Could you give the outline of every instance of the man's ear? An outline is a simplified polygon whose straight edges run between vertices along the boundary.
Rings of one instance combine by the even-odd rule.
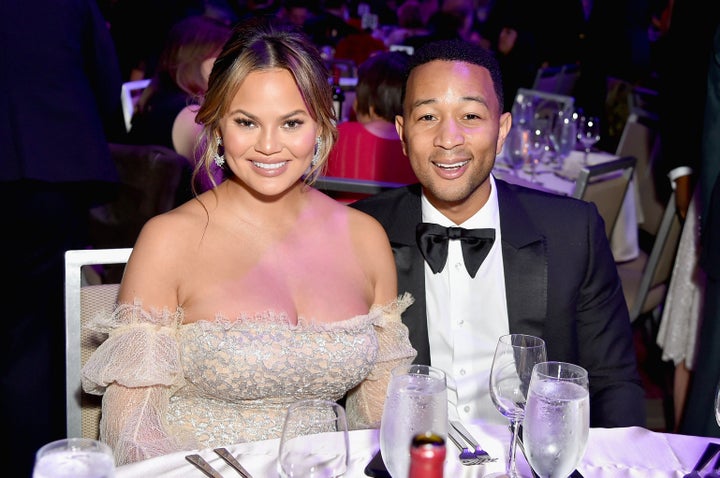
[[[395,115],[395,124],[396,130],[401,141],[403,153],[407,156],[407,150],[405,140],[403,133],[404,129],[404,119],[402,115]]]
[[[501,151],[507,136],[511,128],[512,124],[512,116],[510,112],[506,112],[501,114],[499,124],[499,130],[497,142],[496,147],[496,155]]]

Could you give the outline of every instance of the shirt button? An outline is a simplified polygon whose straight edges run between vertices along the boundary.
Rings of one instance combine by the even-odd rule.
[[[463,325],[464,324],[464,320],[459,320],[458,323],[459,325]]]
[[[464,407],[464,411],[467,413],[471,412],[470,411],[470,406],[467,405]]]
[[[459,262],[455,264],[455,268],[459,270],[460,269],[462,268],[462,263]]]
[[[466,374],[466,371],[463,369],[460,370],[460,375],[463,376]]]

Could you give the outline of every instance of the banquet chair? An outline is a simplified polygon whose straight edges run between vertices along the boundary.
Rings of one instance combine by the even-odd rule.
[[[320,176],[314,184],[315,188],[325,193],[329,196],[343,203],[348,204],[364,197],[370,196],[386,190],[398,187],[405,186],[405,184],[401,183],[341,177],[327,176]]]
[[[565,65],[540,67],[537,71],[531,89],[544,92],[572,96],[575,88],[575,85],[580,75],[580,68],[578,64],[567,64]]]
[[[652,116],[645,115],[643,110],[637,109],[631,112],[624,126],[615,154],[619,156],[634,156],[637,160],[634,173],[635,189],[635,201],[638,206],[638,215],[639,231],[643,241],[651,242],[657,233],[665,207],[664,201],[660,199],[660,195],[656,187],[656,180],[655,165],[660,153],[660,140],[657,119]]]
[[[117,249],[100,249],[68,250],[65,254],[65,280],[64,284],[65,304],[66,356],[66,421],[68,437],[77,437],[98,438],[101,403],[101,397],[84,393],[81,387],[81,369],[91,354],[106,337],[102,334],[84,329],[84,324],[99,312],[112,309],[116,302],[119,284],[91,284],[95,276],[91,266],[110,264],[126,264],[132,248],[119,248]]]
[[[513,123],[523,117],[527,119],[527,115],[520,111],[520,107],[528,107],[530,112],[532,112],[533,119],[543,121],[550,125],[553,123],[558,111],[562,111],[564,116],[570,117],[574,110],[574,97],[567,95],[563,95],[534,89],[518,88],[512,108]]]
[[[93,208],[90,214],[90,228],[91,246],[95,248],[107,248],[132,247],[141,229],[147,220],[161,213],[168,211],[191,197],[189,190],[191,170],[190,161],[169,148],[158,145],[133,145],[110,143],[111,154],[120,178],[118,193],[112,201]]]
[[[665,299],[676,255],[682,229],[682,225],[676,211],[674,191],[666,204],[660,224],[652,247],[649,254],[641,249],[638,257],[634,260],[618,264],[618,270],[630,316],[631,323],[646,313],[652,313],[655,319],[659,321],[661,308]]]
[[[594,203],[605,223],[606,236],[610,239],[626,195],[636,164],[636,158],[632,156],[626,156],[603,163],[583,166],[580,170],[575,186],[572,197]]]
[[[132,124],[132,119],[138,99],[143,91],[150,83],[151,79],[143,79],[141,80],[131,81],[123,83],[121,89],[121,102],[124,121],[127,133],[130,131]]]

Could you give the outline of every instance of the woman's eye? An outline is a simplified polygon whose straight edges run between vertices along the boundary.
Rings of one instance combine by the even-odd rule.
[[[294,129],[300,127],[303,123],[303,121],[297,120],[287,120],[284,126],[290,129]]]
[[[248,128],[254,126],[254,124],[252,121],[245,119],[239,118],[235,120],[235,123],[239,126]]]

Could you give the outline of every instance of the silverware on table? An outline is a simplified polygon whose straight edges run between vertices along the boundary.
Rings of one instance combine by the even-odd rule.
[[[480,460],[470,448],[464,446],[462,438],[458,435],[454,428],[450,428],[448,431],[448,435],[451,440],[456,446],[460,451],[458,456],[461,463],[466,466],[482,464],[486,462],[481,460]]]
[[[223,478],[223,476],[216,470],[204,459],[199,455],[195,454],[185,456],[185,459],[191,463],[199,469],[208,476],[212,478]]]
[[[243,467],[240,463],[226,448],[220,447],[213,450],[217,454],[224,460],[244,478],[252,478],[251,474]]]
[[[712,467],[712,470],[706,474],[704,478],[720,478],[720,454],[718,454],[717,458]]]
[[[475,457],[483,463],[485,463],[497,461],[497,458],[492,458],[489,453],[484,450],[474,438],[471,434],[463,425],[460,421],[454,420],[450,422],[451,427],[457,431],[463,439],[473,447]]]
[[[720,444],[716,443],[709,443],[701,456],[696,464],[693,468],[693,470],[683,476],[683,478],[701,478],[700,472],[712,459],[720,450]]]

